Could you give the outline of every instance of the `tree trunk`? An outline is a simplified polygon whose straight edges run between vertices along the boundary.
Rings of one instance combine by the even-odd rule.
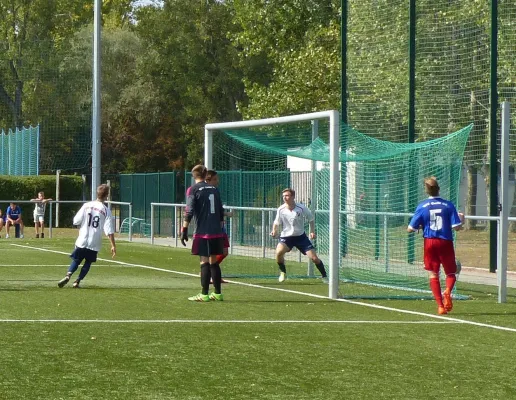
[[[477,183],[478,175],[478,171],[476,166],[467,166],[467,182],[468,186],[467,193],[465,215],[477,215],[477,191],[478,181]],[[465,224],[465,229],[476,229],[477,221],[475,220],[466,219]]]

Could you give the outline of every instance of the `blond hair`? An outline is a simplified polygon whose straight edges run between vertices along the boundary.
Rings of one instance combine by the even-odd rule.
[[[433,176],[425,178],[424,182],[425,186],[425,190],[427,194],[434,197],[439,195],[440,188],[436,177]]]
[[[109,194],[110,189],[108,185],[106,184],[102,184],[97,187],[97,198],[102,201],[106,200]]]

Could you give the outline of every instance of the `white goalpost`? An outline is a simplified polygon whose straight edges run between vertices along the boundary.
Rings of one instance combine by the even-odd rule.
[[[340,124],[338,111],[332,110],[327,111],[273,118],[235,122],[217,123],[212,123],[205,125],[205,143],[204,156],[205,164],[208,169],[213,168],[213,136],[222,130],[227,129],[233,130],[242,128],[263,127],[274,125],[288,124],[311,121],[327,120],[329,124],[329,219],[329,263],[328,267],[329,273],[329,298],[336,299],[338,295],[339,279],[339,194],[340,186],[339,163],[339,144]]]

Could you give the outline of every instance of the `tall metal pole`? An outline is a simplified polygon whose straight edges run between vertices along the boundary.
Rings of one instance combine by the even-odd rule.
[[[102,0],[94,0],[94,40],[93,63],[93,89],[92,136],[92,200],[96,200],[96,189],[101,181],[101,91],[101,6]]]
[[[490,167],[489,176],[489,216],[499,216],[498,203],[498,174],[497,151],[497,115],[498,105],[497,82],[498,46],[497,36],[498,34],[498,0],[491,0],[491,28],[490,81],[490,142],[489,163]],[[497,221],[490,221],[490,255],[489,259],[490,263],[490,272],[495,272],[497,263]]]
[[[341,111],[340,116],[343,123],[347,124],[348,121],[347,116],[347,46],[348,4],[348,0],[341,0]]]
[[[341,132],[344,124],[348,124],[348,109],[347,98],[348,94],[347,75],[347,50],[348,16],[348,0],[341,0],[341,111],[340,115],[341,121],[340,128]],[[340,171],[340,210],[345,210],[347,202],[346,194],[347,194],[347,163],[342,161]],[[347,254],[347,214],[342,214],[339,219],[340,231],[339,237],[340,245],[340,256],[343,257]],[[346,151],[347,145],[347,139],[346,135],[341,135],[340,145],[341,151]]]
[[[415,78],[416,70],[416,25],[417,21],[416,8],[416,0],[410,0],[409,5],[409,96],[408,119],[408,143],[415,143],[415,106],[416,82]],[[414,235],[408,235],[407,242],[407,259],[408,263],[413,263],[415,259],[415,239]],[[411,170],[409,177],[409,184],[413,187],[417,187],[418,183],[415,174]],[[414,196],[409,196],[408,201],[408,208],[412,210],[416,207],[416,202]]]

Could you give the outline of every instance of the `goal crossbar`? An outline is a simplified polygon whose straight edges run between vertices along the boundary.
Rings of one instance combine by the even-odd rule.
[[[331,239],[329,245],[329,297],[333,299],[338,297],[339,273],[339,189],[339,144],[340,127],[339,112],[335,110],[330,110],[318,112],[271,118],[232,122],[205,124],[205,141],[204,158],[205,166],[210,169],[213,165],[213,134],[224,129],[233,129],[293,123],[297,122],[322,120],[327,119],[329,122],[329,149],[330,153],[329,176],[330,195],[329,210],[330,214],[329,221],[329,236]]]

